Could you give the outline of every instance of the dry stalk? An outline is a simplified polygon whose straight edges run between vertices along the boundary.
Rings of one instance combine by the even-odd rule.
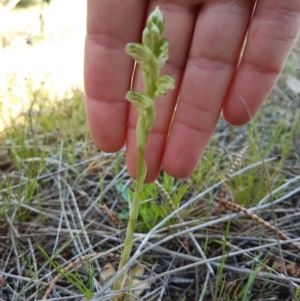
[[[254,220],[260,224],[264,227],[276,233],[277,232],[280,239],[288,241],[290,240],[290,238],[277,228],[277,229],[272,225],[268,222],[265,221],[244,207],[235,203],[222,199],[224,200],[219,199],[219,201],[223,207],[224,206],[226,209],[230,209],[239,212],[243,212],[245,215]],[[293,242],[289,242],[286,244],[294,248],[300,252],[300,245],[297,244]]]
[[[219,200],[224,200],[225,198],[225,193],[227,189],[228,185],[228,183],[237,165],[241,162],[242,158],[243,155],[249,146],[247,144],[239,153],[237,157],[231,166],[227,174],[225,175],[225,179],[222,185],[221,186],[219,196]],[[219,203],[219,210],[218,212],[219,216],[221,212],[220,211],[223,204]]]
[[[104,210],[108,218],[112,223],[115,227],[119,229],[121,226],[121,224],[117,214],[113,212],[105,205],[102,206],[102,207]]]
[[[173,211],[177,210],[176,209],[172,200],[169,194],[168,193],[160,183],[156,179],[155,183],[159,191],[163,196],[164,200],[166,201],[168,205],[171,209]],[[190,253],[189,248],[188,241],[186,238],[183,242],[183,244],[187,252]],[[178,224],[179,226],[183,221],[183,220],[179,214],[175,214],[177,215],[175,217]],[[182,226],[182,230],[184,230],[186,228]]]
[[[265,221],[258,216],[247,209],[246,208],[231,201],[225,200],[225,192],[227,188],[227,186],[232,174],[234,171],[236,167],[240,162],[244,153],[248,147],[248,145],[241,150],[236,159],[232,165],[228,173],[226,174],[225,179],[221,187],[218,200],[219,202],[219,213],[222,206],[226,209],[229,209],[238,212],[242,212],[247,216],[257,222],[264,227],[275,233],[278,233],[279,238],[283,240],[289,241],[291,239],[290,238],[277,228],[272,225],[268,222]],[[300,245],[297,244],[293,242],[289,242],[286,244],[294,248],[300,252]]]
[[[173,211],[177,210],[176,209],[172,200],[170,196],[166,190],[164,188],[159,182],[160,181],[156,180],[155,183],[159,191],[163,196],[164,200],[166,201],[168,205],[172,210]],[[182,219],[179,214],[176,214],[176,219],[178,224],[181,224],[182,220]]]

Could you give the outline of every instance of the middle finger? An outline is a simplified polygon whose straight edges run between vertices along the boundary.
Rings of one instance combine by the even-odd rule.
[[[182,6],[168,3],[164,3],[157,1],[151,1],[147,12],[150,13],[158,4],[166,21],[166,27],[163,35],[168,38],[170,44],[169,55],[169,59],[163,69],[161,74],[170,74],[176,79],[176,86],[175,90],[169,91],[166,96],[157,100],[155,104],[157,111],[157,117],[153,129],[150,133],[145,152],[145,158],[147,165],[147,173],[146,182],[151,182],[157,178],[161,168],[161,162],[165,144],[169,130],[171,121],[180,87],[180,83],[184,72],[187,55],[188,54],[193,32],[196,18],[195,6]],[[126,145],[127,157],[127,165],[130,175],[134,177],[136,169],[136,140],[135,129],[138,116],[138,112],[131,106],[130,106]],[[138,67],[135,77],[134,89],[139,91],[143,90],[141,71]]]

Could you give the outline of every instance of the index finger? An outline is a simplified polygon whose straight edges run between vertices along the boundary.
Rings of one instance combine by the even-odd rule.
[[[125,54],[125,46],[128,42],[139,41],[143,28],[145,15],[147,7],[147,1],[133,0],[87,0],[87,32],[85,44],[84,80],[86,96],[86,109],[88,122],[91,135],[96,146],[104,151],[111,152],[116,152],[124,145],[126,134],[128,108],[128,104],[125,100],[125,95],[130,87],[131,76],[134,62],[129,56]]]

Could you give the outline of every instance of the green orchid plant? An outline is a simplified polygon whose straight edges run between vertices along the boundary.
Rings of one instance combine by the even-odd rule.
[[[126,95],[126,99],[139,111],[139,115],[136,128],[137,150],[137,161],[136,182],[125,241],[124,248],[119,266],[119,272],[128,261],[132,249],[133,241],[133,236],[138,215],[138,210],[140,202],[140,196],[142,192],[147,170],[146,163],[144,159],[144,154],[147,140],[155,121],[156,116],[155,101],[160,97],[165,95],[168,89],[174,89],[175,85],[175,80],[169,75],[160,75],[160,70],[164,65],[168,58],[168,53],[169,43],[167,39],[161,37],[165,27],[165,21],[159,7],[156,7],[147,20],[146,27],[143,32],[142,39],[142,44],[138,43],[131,43],[127,44],[125,51],[129,55],[140,65],[142,72],[145,93],[133,90],[129,91]],[[127,275],[122,275],[117,288],[122,288]]]

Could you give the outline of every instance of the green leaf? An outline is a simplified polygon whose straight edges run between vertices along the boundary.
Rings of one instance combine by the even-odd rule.
[[[121,194],[122,199],[126,201],[127,205],[130,206],[131,200],[131,198],[133,194],[132,190],[128,187],[124,187],[126,186],[119,182],[118,181],[115,185],[115,188],[118,193]]]

